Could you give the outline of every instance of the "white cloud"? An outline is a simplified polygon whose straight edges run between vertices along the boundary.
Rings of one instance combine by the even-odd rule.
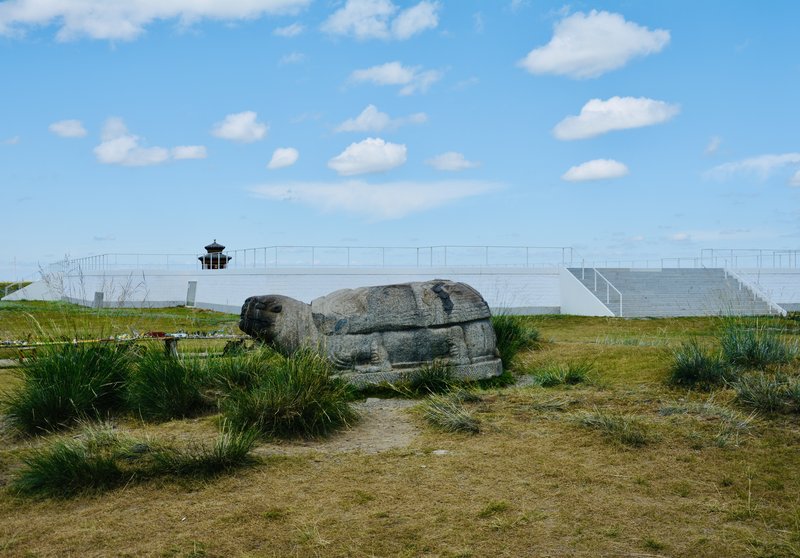
[[[759,179],[764,180],[776,171],[786,166],[800,164],[800,153],[796,152],[781,154],[769,154],[727,163],[714,167],[705,173],[706,177],[721,180],[726,180],[738,174],[755,174]]]
[[[301,34],[306,29],[303,25],[297,22],[295,22],[287,26],[276,28],[273,32],[273,34],[280,37],[289,38],[297,36]]]
[[[257,113],[252,111],[246,111],[240,113],[230,114],[225,117],[224,121],[216,124],[212,131],[213,135],[220,138],[245,143],[251,143],[262,139],[268,134],[268,125],[257,121]]]
[[[297,149],[289,147],[291,148],[277,148],[274,152],[270,161],[267,166],[270,170],[283,168],[291,166],[295,164],[299,158],[299,153]]]
[[[178,146],[171,149],[160,147],[144,147],[140,145],[141,138],[129,132],[122,118],[108,118],[105,123],[101,137],[102,142],[93,149],[98,161],[105,164],[116,164],[126,166],[146,166],[164,163],[171,159],[179,160],[186,159],[204,159],[207,155],[205,146]]]
[[[390,143],[378,138],[368,138],[360,142],[351,144],[340,154],[328,161],[328,167],[334,170],[340,175],[345,176],[386,171],[406,163],[407,149],[405,145]]]
[[[56,25],[60,27],[56,36],[61,42],[85,37],[96,39],[123,40],[134,40],[144,32],[146,26],[156,21],[176,19],[182,27],[204,19],[228,21],[256,19],[266,14],[293,14],[310,4],[311,0],[227,0],[223,1],[173,0],[69,0],[7,0],[0,3],[0,35],[21,35],[27,28]]]
[[[669,236],[669,240],[680,242],[685,242],[691,240],[691,235],[686,232],[679,232],[673,234]]]
[[[401,85],[400,94],[406,96],[419,92],[423,93],[427,91],[432,84],[442,78],[441,72],[434,70],[422,71],[420,66],[403,66],[398,60],[388,63],[354,71],[350,76],[350,81],[358,83],[369,82],[378,85]]]
[[[608,159],[595,159],[570,168],[561,178],[566,181],[574,182],[598,180],[617,178],[625,176],[629,174],[629,170],[627,166],[617,161]]]
[[[427,122],[427,115],[424,113],[415,113],[406,117],[396,118],[392,118],[386,113],[380,112],[375,105],[368,105],[357,117],[346,120],[339,125],[335,130],[337,132],[379,132],[385,130],[395,129],[408,124],[421,124]]]
[[[598,99],[592,99],[583,106],[579,115],[566,117],[554,127],[553,132],[556,138],[562,140],[572,140],[589,138],[612,131],[650,126],[668,121],[680,112],[680,106],[648,98],[620,97],[615,96],[605,101]]]
[[[51,132],[59,136],[67,138],[78,138],[86,136],[87,132],[80,120],[70,119],[68,120],[62,120],[50,124],[49,129]]]
[[[166,162],[170,157],[170,150],[160,147],[143,147],[139,145],[140,138],[129,133],[122,119],[118,118],[109,118],[105,123],[101,137],[102,142],[93,149],[98,161],[105,164],[115,164],[127,166],[145,166],[158,164]]]
[[[587,14],[579,12],[564,18],[555,24],[553,36],[548,44],[533,50],[518,64],[532,74],[550,74],[563,75],[578,79],[597,77],[609,71],[622,67],[633,58],[660,52],[670,41],[670,31],[659,29],[652,31],[647,28],[625,20],[622,15],[593,10]]]
[[[205,159],[207,156],[207,150],[205,146],[193,145],[195,146],[179,146],[172,148],[171,153],[172,157],[176,160],[197,159]]]
[[[485,23],[481,12],[477,12],[473,14],[473,27],[476,33],[480,34],[484,33],[485,29]]]
[[[718,150],[721,144],[722,139],[718,136],[713,136],[710,140],[704,152],[707,155],[711,155],[715,154]]]
[[[360,40],[370,39],[397,40],[404,40],[424,31],[438,27],[438,12],[441,6],[439,2],[423,1],[409,8],[398,12],[399,8],[390,0],[347,0],[346,4],[330,16],[322,25],[322,30],[333,35],[351,36]]]
[[[439,155],[425,161],[426,164],[437,170],[444,171],[460,171],[472,168],[478,167],[480,163],[467,160],[461,153],[451,151]]]
[[[18,144],[21,140],[21,136],[13,136],[2,141],[1,143],[5,145],[14,145]]]
[[[305,54],[298,52],[293,52],[283,56],[279,61],[279,65],[283,65],[296,64],[303,62],[305,59]]]
[[[500,187],[494,183],[475,181],[403,182],[394,182],[374,185],[364,181],[353,180],[339,183],[292,183],[260,186],[252,190],[255,195],[272,200],[297,202],[315,207],[323,211],[330,212],[340,211],[363,215],[372,220],[398,219],[410,214],[428,210],[448,204],[464,198],[485,194]]]
[[[800,170],[798,170],[791,178],[789,182],[789,185],[795,187],[800,187]]]

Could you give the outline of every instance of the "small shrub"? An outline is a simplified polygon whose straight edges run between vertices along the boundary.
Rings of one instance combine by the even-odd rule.
[[[510,369],[517,354],[522,351],[533,348],[539,343],[539,332],[534,328],[526,326],[524,318],[520,316],[500,314],[492,317],[492,323],[495,333],[497,342],[497,346],[504,369]]]
[[[208,407],[201,393],[201,388],[204,382],[203,371],[197,360],[189,359],[182,359],[166,355],[163,350],[149,349],[137,359],[126,386],[126,398],[128,406],[132,411],[145,420],[162,421],[193,416]]]
[[[421,407],[422,415],[427,422],[435,427],[448,432],[463,432],[476,433],[480,431],[480,421],[462,405],[464,404],[456,398],[445,395],[439,395],[435,394],[428,397]]]
[[[790,362],[797,356],[797,345],[784,342],[779,333],[763,325],[743,323],[735,323],[727,326],[724,330],[720,339],[723,355],[726,361],[733,365],[750,369],[761,368],[773,364],[782,364]]]
[[[36,357],[24,361],[21,371],[22,385],[4,397],[7,418],[10,424],[25,434],[35,434],[64,428],[83,418],[98,418],[122,406],[122,387],[127,378],[130,361],[128,348],[124,345],[102,344],[68,344],[43,348]]]
[[[452,365],[446,362],[440,360],[436,360],[431,363],[424,365],[407,376],[407,380],[410,390],[417,394],[424,394],[443,393],[451,390],[456,382]]]
[[[221,402],[221,410],[234,429],[243,430],[253,427],[268,437],[310,437],[324,435],[336,428],[348,425],[356,420],[357,414],[350,404],[352,390],[344,380],[332,377],[333,370],[330,363],[316,352],[304,349],[286,357],[281,357],[275,365],[264,371],[257,386],[249,390],[243,389],[233,390]]]
[[[699,344],[695,338],[690,341],[682,343],[680,347],[674,349],[671,356],[672,360],[668,382],[672,385],[693,388],[698,388],[707,391],[724,384],[729,375],[729,369],[718,354],[712,354]]]
[[[609,438],[627,446],[640,447],[649,443],[652,437],[648,426],[637,418],[632,416],[606,412],[597,409],[592,413],[586,413],[578,417],[578,421],[583,427],[599,430]]]
[[[777,413],[785,410],[789,399],[787,381],[784,377],[760,373],[742,375],[732,386],[736,392],[736,399],[742,404],[761,412],[768,413]]]

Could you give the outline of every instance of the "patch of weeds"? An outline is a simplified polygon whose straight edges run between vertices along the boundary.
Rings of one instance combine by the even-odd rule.
[[[480,429],[480,422],[471,412],[466,409],[461,401],[447,395],[439,395],[435,394],[428,397],[421,406],[421,412],[424,419],[430,424],[435,427],[448,432],[459,432],[478,433]]]
[[[777,413],[787,410],[791,397],[787,391],[788,381],[784,376],[768,374],[761,372],[743,375],[731,385],[736,392],[736,400],[746,406],[764,413]]]
[[[798,355],[798,348],[796,343],[792,344],[786,343],[781,337],[780,332],[757,323],[737,322],[728,325],[723,331],[720,338],[723,355],[726,361],[733,365],[748,369],[756,369],[775,364],[783,364],[791,362]]]
[[[496,337],[498,349],[504,370],[510,369],[517,354],[522,351],[534,348],[540,343],[540,336],[538,330],[525,324],[525,317],[501,314],[491,318]]]
[[[754,412],[748,415],[715,402],[713,396],[701,403],[694,402],[683,404],[673,404],[662,406],[659,412],[662,416],[667,416],[679,414],[694,415],[698,417],[714,419],[720,423],[713,442],[719,447],[738,446],[742,443],[742,437],[750,433],[757,416]],[[689,435],[690,443],[697,445],[692,449],[702,449],[702,437],[699,433],[693,432]]]
[[[509,503],[503,500],[497,501],[492,501],[488,504],[478,513],[478,517],[482,518],[486,518],[491,517],[499,513],[507,511],[510,507]]]
[[[643,547],[648,550],[655,551],[661,551],[665,549],[666,545],[657,540],[653,538],[646,538],[643,542]]]
[[[235,351],[225,356],[208,360],[206,375],[211,386],[225,393],[240,389],[252,389],[259,383],[265,372],[275,365],[281,362],[282,358],[277,352],[265,345],[249,351]]]
[[[22,433],[30,435],[62,429],[84,418],[99,418],[121,407],[123,386],[128,376],[130,357],[127,345],[101,344],[68,344],[43,348],[36,357],[25,360],[21,369],[22,385],[15,390],[2,396],[8,423]]]
[[[730,375],[728,367],[719,354],[710,352],[695,339],[683,343],[672,351],[670,370],[668,381],[671,385],[699,389],[708,391],[725,383]]]
[[[432,362],[424,365],[407,375],[406,380],[409,388],[414,394],[423,395],[449,392],[457,382],[455,378],[453,368],[450,363],[440,360],[435,360]]]
[[[594,369],[594,364],[589,361],[576,361],[565,364],[557,363],[550,363],[535,371],[531,375],[534,383],[543,387],[553,387],[561,385],[574,385],[582,383],[588,383],[590,380],[590,374]]]
[[[624,445],[634,447],[641,447],[650,443],[653,439],[649,426],[636,417],[629,415],[618,414],[595,409],[594,412],[581,414],[577,418],[578,424],[587,428],[598,430],[611,439]]]
[[[213,448],[195,445],[183,450],[151,440],[137,440],[119,435],[108,427],[87,427],[79,437],[57,439],[48,445],[33,449],[22,458],[22,466],[11,483],[11,490],[22,495],[68,498],[81,493],[103,491],[134,482],[162,476],[207,477],[245,464],[249,458],[248,454],[256,438],[255,434],[223,431]]]
[[[149,349],[139,356],[126,384],[125,396],[129,408],[142,419],[152,421],[165,421],[173,419],[194,416],[205,410],[209,405],[200,393],[204,382],[204,371],[196,359],[183,359],[170,356],[157,349]]]
[[[277,521],[282,520],[288,517],[289,513],[287,509],[276,507],[269,509],[262,514],[262,516],[265,520],[272,521]]]
[[[289,356],[281,357],[277,363],[264,371],[257,385],[250,390],[240,389],[231,391],[220,403],[222,413],[236,429],[242,430],[253,427],[266,436],[278,438],[311,437],[325,435],[337,428],[353,424],[358,415],[349,402],[353,399],[353,390],[344,380],[332,376],[333,370],[329,361],[312,350],[303,349]]]
[[[354,494],[353,499],[354,503],[361,505],[365,504],[375,499],[375,496],[367,492],[360,490],[356,490]]]

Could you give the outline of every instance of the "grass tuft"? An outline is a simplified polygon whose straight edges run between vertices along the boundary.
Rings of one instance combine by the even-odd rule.
[[[742,404],[763,413],[776,413],[786,411],[791,397],[788,388],[789,384],[787,379],[781,375],[775,375],[759,372],[742,375],[732,386],[736,392],[736,399]]]
[[[577,417],[578,423],[587,428],[598,430],[609,438],[626,446],[639,447],[646,445],[652,441],[652,435],[647,424],[633,416],[613,413],[596,409],[591,413],[585,413]]]
[[[255,428],[265,436],[278,438],[311,437],[325,435],[337,428],[351,424],[357,419],[357,413],[351,406],[352,390],[345,381],[334,377],[332,367],[328,360],[313,351],[304,349],[289,356],[277,358],[276,363],[262,371],[258,384],[251,389],[237,389],[230,392],[221,402],[221,411],[234,428],[241,430]]]
[[[166,355],[163,350],[152,348],[143,353],[136,361],[127,383],[125,393],[128,406],[133,412],[145,420],[162,421],[193,416],[206,409],[208,405],[201,393],[204,380],[204,371],[197,359],[182,359]]]
[[[435,360],[432,362],[424,365],[408,375],[406,379],[410,390],[416,394],[425,394],[444,393],[450,391],[458,381],[455,378],[453,368],[451,364],[440,360]]]
[[[524,317],[500,314],[492,317],[492,323],[496,336],[497,346],[504,369],[511,369],[514,359],[519,352],[536,347],[540,340],[538,329],[526,326]]]
[[[130,364],[130,357],[127,345],[97,344],[67,344],[43,348],[37,356],[24,361],[21,371],[22,384],[15,390],[3,396],[7,421],[20,432],[30,435],[62,429],[84,418],[99,418],[120,407],[122,398],[122,388],[127,378]]]
[[[774,364],[783,364],[791,362],[798,354],[797,343],[789,344],[784,341],[778,331],[769,328],[765,325],[753,324],[746,322],[737,322],[728,325],[722,332],[720,339],[723,355],[726,361],[733,365],[748,369],[755,369]]]
[[[422,415],[427,422],[437,428],[449,432],[459,432],[478,433],[480,429],[480,421],[469,411],[463,406],[463,401],[456,397],[435,394],[428,397],[421,407]]]
[[[553,387],[561,385],[575,385],[590,382],[590,375],[594,369],[594,364],[589,361],[577,361],[565,364],[555,363],[550,363],[535,371],[531,374],[533,383],[545,387]]]
[[[708,351],[694,338],[689,341],[683,343],[677,348],[673,349],[671,357],[670,373],[668,381],[671,385],[692,388],[697,388],[708,391],[716,387],[723,385],[730,375],[729,369],[719,354],[713,354]]]

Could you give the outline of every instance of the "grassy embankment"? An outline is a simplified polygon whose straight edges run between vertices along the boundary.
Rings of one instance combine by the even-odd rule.
[[[800,556],[800,429],[797,414],[752,412],[726,384],[707,392],[669,385],[673,352],[691,338],[713,351],[727,322],[712,318],[637,320],[544,316],[525,319],[540,332],[539,348],[520,354],[513,366],[527,385],[485,390],[463,400],[463,407],[481,424],[477,434],[429,428],[421,411],[398,415],[413,425],[415,436],[392,449],[375,453],[349,451],[323,440],[259,442],[257,463],[213,480],[171,480],[169,476],[65,500],[31,499],[0,491],[0,554],[12,556],[115,555],[185,556],[515,556],[527,555],[704,556]],[[0,305],[0,336],[19,338],[31,331],[30,318],[69,329],[77,318],[88,331],[133,327],[144,329],[216,329],[236,322],[234,317],[183,310],[123,311],[78,311],[75,319],[58,306],[37,304],[20,307]],[[115,430],[137,439],[214,440],[220,417],[213,410],[197,417],[154,424],[122,416],[114,418]],[[5,429],[0,452],[0,485],[12,482],[28,447],[45,445],[52,435],[23,440]],[[800,338],[797,322],[769,318],[758,323],[779,332],[788,344]],[[1,371],[0,390],[19,383],[15,371]],[[795,378],[799,367],[797,359],[779,366],[779,373]],[[369,433],[369,415],[355,428]]]

